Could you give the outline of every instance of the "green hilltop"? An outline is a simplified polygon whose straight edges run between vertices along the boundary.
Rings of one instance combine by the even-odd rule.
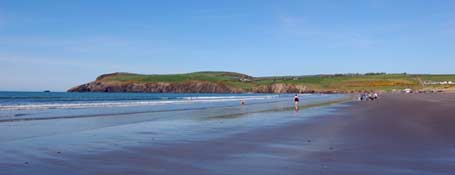
[[[401,90],[407,88],[418,90],[452,90],[455,85],[447,82],[455,82],[455,75],[412,74],[403,73],[399,74],[373,73],[361,74],[341,74],[321,75],[299,76],[285,76],[263,77],[254,77],[240,73],[207,71],[208,72],[198,72],[183,74],[166,74],[148,75],[128,73],[116,73],[103,75],[97,78],[97,81],[102,82],[135,83],[177,83],[197,81],[219,83],[231,87],[241,89],[247,92],[252,91],[255,87],[268,86],[275,84],[279,84],[304,86],[306,88],[318,92],[334,91],[337,92],[356,92],[373,90],[378,91],[386,91]]]

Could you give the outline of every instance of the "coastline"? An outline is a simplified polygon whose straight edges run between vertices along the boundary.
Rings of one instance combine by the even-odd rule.
[[[455,92],[455,82],[449,81],[453,75],[419,75],[375,73],[365,74],[343,74],[303,76],[285,76],[263,77],[255,77],[241,73],[229,72],[206,71],[181,74],[161,74],[149,75],[120,72],[100,75],[93,81],[68,89],[68,92],[124,92],[147,93],[231,93],[235,94],[244,93],[310,93],[314,94],[319,93],[327,94],[346,93],[361,93],[366,91],[387,92],[396,92],[408,89],[426,92],[437,92],[448,91]],[[446,81],[432,81],[436,79],[443,79]]]
[[[157,140],[156,133],[142,133],[149,139],[140,141],[134,147],[123,147],[119,150],[108,150],[92,153],[73,151],[58,153],[53,152],[51,156],[38,162],[33,162],[5,165],[0,165],[0,169],[17,174],[26,174],[32,172],[39,174],[199,174],[373,174],[453,174],[455,170],[455,142],[452,138],[455,130],[452,126],[455,121],[454,114],[455,94],[384,94],[378,101],[358,102],[350,102],[330,107],[330,112],[300,121],[299,116],[327,108],[313,108],[301,110],[297,113],[292,111],[262,113],[252,114],[261,117],[267,116],[271,119],[279,116],[294,117],[293,121],[280,124],[265,125],[261,127],[220,137],[198,140],[187,139],[171,142],[163,142],[156,144]],[[212,133],[221,132],[224,128],[215,128]],[[243,122],[235,124],[241,128]],[[255,120],[252,122],[262,122],[262,120]]]

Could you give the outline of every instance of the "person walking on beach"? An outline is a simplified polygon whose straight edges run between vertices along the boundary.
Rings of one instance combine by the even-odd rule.
[[[374,101],[374,98],[372,92],[370,92],[369,91],[368,96],[369,101]]]
[[[364,91],[361,95],[361,101],[368,101],[368,94],[365,92]]]
[[[373,94],[374,100],[377,100],[379,97],[378,93],[376,92]]]
[[[295,110],[297,111],[299,108],[298,104],[300,100],[299,99],[298,95],[296,94],[294,97]]]

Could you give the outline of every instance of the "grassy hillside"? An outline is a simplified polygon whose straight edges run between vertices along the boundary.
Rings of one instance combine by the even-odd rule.
[[[404,75],[392,74],[387,75],[337,75],[339,76],[331,75],[310,76],[306,77],[296,77],[292,79],[285,79],[278,77],[272,78],[274,79],[259,80],[258,83],[281,83],[298,84],[302,84],[317,90],[320,89],[334,90],[345,91],[354,91],[374,89],[388,90],[404,88],[409,87],[416,88],[420,85],[419,81],[415,77]]]
[[[221,83],[234,87],[243,89],[248,91],[254,87],[265,86],[269,86],[273,84],[277,84],[300,85],[312,90],[322,91],[326,90],[335,91],[343,91],[347,92],[352,91],[375,90],[387,91],[396,90],[407,88],[420,89],[424,89],[428,88],[435,89],[442,89],[453,88],[453,85],[438,85],[424,86],[423,81],[455,81],[455,75],[421,75],[399,74],[347,74],[325,75],[303,76],[288,76],[266,77],[252,77],[244,74],[229,72],[193,72],[195,73],[181,74],[155,75],[148,75],[124,73],[117,73],[100,76],[97,80],[102,81],[128,82],[133,83],[167,82],[171,83],[193,81],[205,81]]]
[[[195,73],[181,74],[171,74],[149,75],[136,74],[126,73],[117,73],[104,75],[98,78],[99,80],[108,81],[116,81],[137,82],[179,82],[195,80],[206,81],[216,82],[221,81],[234,81],[238,80],[242,78],[253,78],[246,75],[237,73],[227,72],[193,72]]]

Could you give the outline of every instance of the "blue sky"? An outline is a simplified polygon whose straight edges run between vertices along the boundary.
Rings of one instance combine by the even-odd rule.
[[[128,72],[154,74],[177,73],[211,70],[236,71],[256,76],[283,75],[302,75],[328,73],[403,72],[414,73],[454,73],[455,57],[455,1],[447,0],[424,1],[414,0],[356,0],[272,1],[260,0],[198,1],[108,0],[50,1],[0,0],[0,90],[49,90],[63,91],[73,86],[93,80],[100,74],[114,72]]]

